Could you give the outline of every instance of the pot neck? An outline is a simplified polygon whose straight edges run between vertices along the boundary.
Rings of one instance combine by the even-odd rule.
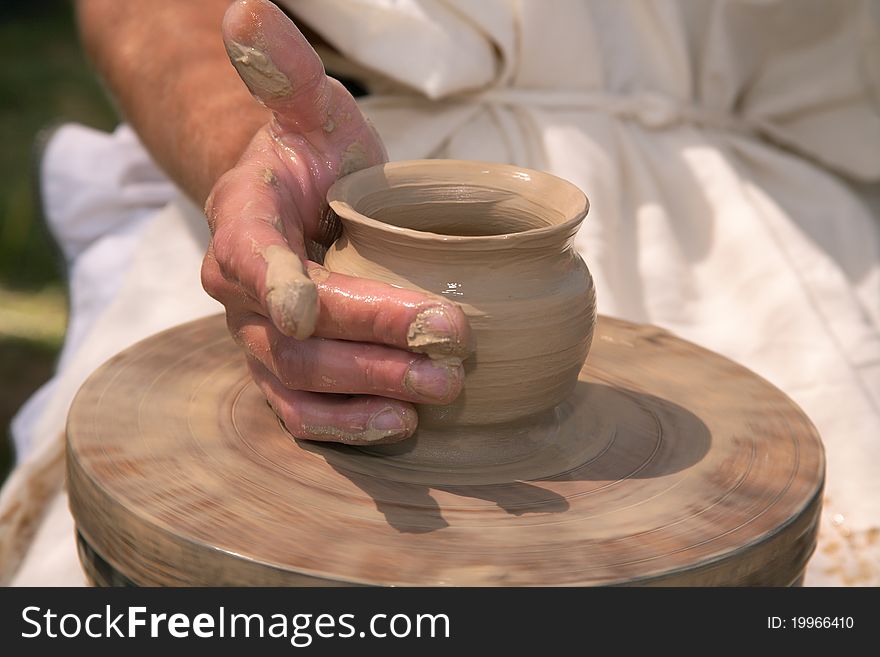
[[[464,160],[416,160],[387,163],[356,172],[338,180],[328,191],[328,204],[342,221],[347,238],[366,258],[393,257],[413,262],[443,260],[446,264],[537,260],[558,256],[571,248],[574,236],[588,211],[589,203],[583,192],[569,182],[551,175],[510,165]]]
[[[504,264],[558,257],[572,248],[575,235],[583,220],[510,234],[472,236],[446,235],[417,231],[375,221],[350,220],[342,217],[343,235],[362,256],[371,260],[390,258],[402,260],[469,264],[475,262]]]

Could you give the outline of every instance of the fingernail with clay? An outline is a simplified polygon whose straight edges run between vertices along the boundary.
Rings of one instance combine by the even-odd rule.
[[[404,384],[412,392],[430,400],[447,403],[451,401],[460,387],[462,376],[462,369],[460,363],[457,359],[448,359],[443,362],[428,360],[418,361],[412,364],[406,374]]]
[[[461,344],[461,336],[447,309],[442,306],[432,306],[419,312],[409,327],[407,335],[407,344],[412,350],[433,355],[465,355],[467,347]]]

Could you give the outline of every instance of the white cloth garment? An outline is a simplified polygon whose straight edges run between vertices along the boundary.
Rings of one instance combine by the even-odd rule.
[[[223,308],[200,289],[200,265],[209,236],[203,214],[163,177],[129,128],[122,127],[111,136],[77,126],[64,126],[55,134],[44,156],[41,173],[48,221],[68,260],[71,299],[69,327],[56,376],[30,399],[12,422],[18,463],[0,493],[0,582],[16,585],[83,585],[85,581],[76,554],[74,528],[63,486],[63,433],[67,412],[77,390],[93,370],[119,351],[148,336],[182,322],[218,312]]]
[[[504,161],[549,171],[579,185],[591,199],[591,211],[576,241],[596,280],[600,312],[663,327],[748,366],[790,394],[814,421],[826,445],[828,475],[820,544],[808,570],[806,584],[880,585],[880,192],[880,3],[854,0],[655,0],[553,0],[397,0],[287,0],[283,4],[345,56],[347,71],[366,79],[374,93],[362,103],[395,159],[442,157]],[[118,232],[131,240],[132,262],[109,263],[106,276],[124,282],[88,320],[77,318],[75,284],[73,322],[89,325],[79,347],[69,342],[54,388],[38,397],[15,428],[22,461],[0,500],[0,563],[13,563],[22,546],[9,537],[23,535],[60,485],[59,445],[66,405],[88,368],[99,365],[98,353],[85,350],[88,344],[102,344],[102,357],[152,331],[216,309],[198,289],[199,245],[188,225],[198,213],[180,200],[160,212],[141,217],[141,229],[126,222],[91,241],[95,248]],[[45,524],[15,581],[33,582],[34,563],[49,578],[75,568],[75,555],[60,549]],[[139,277],[165,275],[154,239],[160,233],[162,249],[181,248],[174,265],[188,284],[146,289]],[[113,311],[121,306],[141,308],[152,320],[142,324]],[[11,530],[7,517],[14,503],[24,504],[17,527]],[[51,522],[71,522],[55,505]]]

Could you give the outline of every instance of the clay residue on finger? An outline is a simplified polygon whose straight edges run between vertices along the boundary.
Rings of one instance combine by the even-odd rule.
[[[313,333],[317,322],[319,306],[317,289],[314,283],[306,274],[300,258],[288,249],[278,245],[271,245],[262,253],[267,265],[265,278],[266,296],[266,303],[273,321],[281,332],[297,339],[305,339]]]
[[[337,427],[326,425],[317,426],[309,425],[303,425],[303,430],[310,440],[325,440],[347,444],[380,444],[388,442],[397,442],[406,436],[404,432],[392,430],[383,430],[371,428],[367,428],[362,431],[352,432],[346,431]]]
[[[417,421],[414,410],[404,408],[396,409],[388,407],[381,410],[372,416],[364,428],[352,431],[329,425],[303,425],[302,430],[310,439],[327,440],[349,444],[377,444],[397,442],[411,435],[412,429]]]
[[[442,304],[421,310],[409,326],[407,334],[407,344],[410,350],[425,354],[433,359],[453,357],[460,359],[465,358],[469,352],[469,346],[463,342],[447,309]]]
[[[293,89],[289,78],[280,71],[266,53],[251,46],[247,46],[230,40],[227,44],[227,52],[233,64],[241,77],[254,94],[261,96],[280,97],[289,95]]]
[[[383,141],[376,128],[370,118],[365,116],[364,119],[368,128],[373,136],[375,141],[375,143],[379,144],[381,151],[381,161],[388,161],[388,154]]]
[[[308,267],[308,276],[313,282],[317,284],[325,282],[331,277],[331,272],[323,266],[310,263]]]
[[[363,144],[359,141],[353,141],[346,149],[342,155],[340,167],[338,173],[338,177],[342,177],[349,174],[362,169],[368,165],[368,160],[366,150]]]

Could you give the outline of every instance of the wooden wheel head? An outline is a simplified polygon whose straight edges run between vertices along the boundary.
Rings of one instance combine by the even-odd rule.
[[[744,368],[658,329],[600,317],[591,354],[572,397],[533,427],[528,446],[504,462],[447,464],[408,458],[406,452],[378,454],[340,445],[295,442],[289,437],[254,386],[220,316],[180,326],[150,338],[111,359],[85,383],[72,408],[68,426],[68,469],[71,506],[85,549],[125,579],[140,585],[289,585],[346,583],[388,585],[600,585],[604,584],[787,585],[797,580],[814,548],[824,471],[822,446],[812,424],[786,395]]]

